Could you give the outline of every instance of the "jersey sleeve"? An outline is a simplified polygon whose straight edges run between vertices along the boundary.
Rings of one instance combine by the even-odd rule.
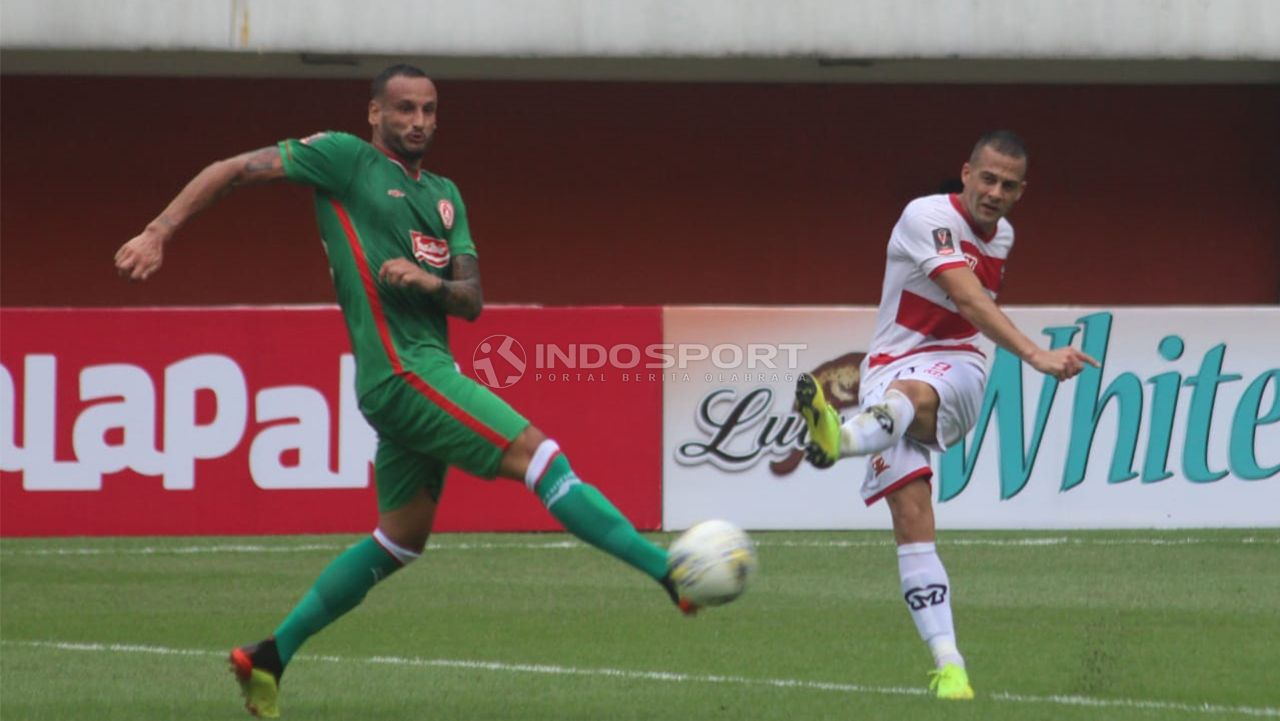
[[[905,257],[931,279],[936,278],[938,274],[950,268],[967,266],[954,220],[941,213],[933,213],[910,206],[904,212],[893,232],[890,251]]]
[[[454,219],[451,227],[446,233],[451,255],[455,256],[465,254],[474,256],[478,255],[470,232],[467,211],[459,191],[453,182],[449,181],[448,185],[454,209]]]
[[[347,133],[333,132],[319,132],[305,138],[282,140],[278,145],[282,158],[286,178],[294,182],[311,186],[334,196],[343,196],[355,175],[356,163],[364,145],[358,138]]]

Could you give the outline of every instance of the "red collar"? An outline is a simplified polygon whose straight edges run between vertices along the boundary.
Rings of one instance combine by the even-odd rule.
[[[375,143],[371,143],[377,150],[394,163],[402,170],[407,177],[411,177],[415,181],[419,180],[422,172],[421,167],[417,170],[415,175],[410,175],[410,171],[403,162],[389,151],[379,146]]]
[[[961,201],[958,194],[949,194],[949,199],[952,205],[955,209],[963,218],[977,237],[984,242],[990,242],[995,236],[998,231],[998,220],[997,226],[987,233],[977,224]]]

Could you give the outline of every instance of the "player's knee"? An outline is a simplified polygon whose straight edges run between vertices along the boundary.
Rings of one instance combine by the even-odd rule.
[[[889,506],[896,534],[901,538],[915,541],[931,539],[934,532],[934,520],[930,485],[927,481],[920,479],[910,483],[888,495],[885,500]]]
[[[940,401],[938,393],[930,384],[913,380],[895,380],[889,384],[889,389],[899,391],[909,399],[917,415],[935,413]]]
[[[530,425],[523,430],[511,443],[504,452],[499,467],[499,476],[515,480],[524,480],[529,466],[539,448],[548,440],[545,434],[534,426]]]

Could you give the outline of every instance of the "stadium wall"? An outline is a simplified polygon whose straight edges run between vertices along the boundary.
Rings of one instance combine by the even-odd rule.
[[[933,86],[442,81],[441,130],[429,166],[457,181],[468,202],[490,302],[555,304],[871,304],[877,302],[885,241],[902,205],[956,175],[975,136],[991,127],[1013,126],[1027,137],[1032,153],[1029,190],[1013,217],[1019,234],[1003,299],[1022,304],[1269,304],[1280,298],[1280,143],[1280,86]],[[193,174],[212,160],[327,127],[365,135],[365,82],[346,80],[181,79],[4,75],[0,77],[1,207],[0,305],[71,307],[326,303],[333,297],[305,189],[285,185],[237,192],[182,231],[162,273],[145,285],[123,286],[110,269],[117,246],[140,230]]]

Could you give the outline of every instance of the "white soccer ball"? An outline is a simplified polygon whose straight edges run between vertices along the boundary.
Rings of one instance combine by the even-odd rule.
[[[672,580],[681,596],[700,606],[717,606],[733,601],[745,592],[757,570],[758,564],[755,548],[747,534],[735,525],[725,520],[709,520],[694,525],[677,538],[668,549],[668,569]]]

